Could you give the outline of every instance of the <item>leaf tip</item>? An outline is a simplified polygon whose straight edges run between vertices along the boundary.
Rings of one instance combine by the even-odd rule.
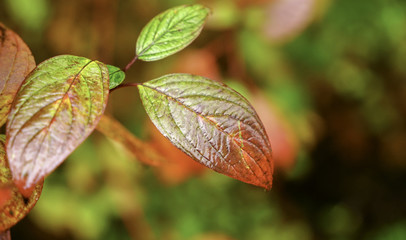
[[[206,12],[206,15],[208,15],[212,13],[212,12],[211,8],[208,7],[204,5],[200,4],[194,4],[189,6],[194,7],[196,7],[199,11],[201,10]]]
[[[272,188],[272,176],[271,179],[266,183],[265,184],[264,186],[263,186],[266,191],[270,191]]]

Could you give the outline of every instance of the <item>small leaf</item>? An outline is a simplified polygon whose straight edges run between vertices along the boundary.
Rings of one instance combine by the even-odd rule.
[[[15,184],[21,184],[20,190],[28,189],[51,172],[92,132],[104,110],[107,102],[109,79],[107,67],[102,62],[92,61],[86,58],[67,55],[61,55],[42,62],[25,80],[17,95],[12,107],[7,125],[7,153]]]
[[[17,34],[10,30],[0,23],[0,127],[6,122],[8,114],[10,110],[12,102],[22,82],[30,71],[35,68],[35,61],[29,48]]]
[[[172,74],[138,85],[142,101],[147,113],[160,132],[166,137],[177,147],[197,161],[216,171],[245,182],[270,189],[272,185],[273,164],[270,144],[263,126],[254,110],[245,98],[227,86],[202,77],[186,74]]]
[[[113,89],[114,88],[121,84],[124,80],[125,78],[125,74],[120,68],[110,65],[106,65],[109,73],[109,89]]]
[[[0,199],[2,200],[2,204],[0,206],[0,232],[5,231],[13,226],[23,218],[27,215],[34,206],[38,200],[41,194],[43,182],[35,186],[32,194],[26,198],[19,192],[18,188],[14,185],[11,172],[8,166],[7,161],[5,150],[5,136],[0,134],[0,194],[1,192]],[[7,196],[2,195],[7,191]]]
[[[185,5],[172,8],[160,14],[152,19],[143,29],[137,41],[136,48],[136,53],[139,59],[146,61],[153,61],[161,59],[171,55],[181,50],[191,43],[200,33],[202,29],[210,10],[202,5],[196,4],[192,5]]]

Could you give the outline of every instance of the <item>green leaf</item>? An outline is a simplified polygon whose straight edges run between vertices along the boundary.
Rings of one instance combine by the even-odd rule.
[[[105,109],[109,91],[109,79],[107,67],[102,62],[92,61],[86,58],[67,55],[62,55],[44,61],[33,71],[27,77],[17,95],[12,107],[7,124],[7,153],[14,180],[20,186],[20,192],[31,187],[51,172],[93,131]]]
[[[25,198],[19,191],[17,187],[14,185],[11,171],[8,166],[7,161],[5,150],[5,136],[0,134],[0,203],[0,232],[5,231],[13,226],[23,218],[27,215],[34,206],[38,200],[41,194],[43,183],[41,183],[33,187],[32,194],[31,194]]]
[[[224,85],[203,77],[186,74],[172,74],[150,81],[138,86],[143,104],[149,117],[162,134],[167,138],[177,147],[197,161],[216,171],[245,182],[270,189],[272,185],[273,164],[270,144],[262,124],[255,111],[245,98],[235,91]]]
[[[136,48],[136,54],[139,59],[146,61],[153,61],[161,59],[171,55],[181,50],[191,43],[200,33],[202,29],[210,10],[202,5],[197,4],[193,5],[185,5],[172,8],[160,14],[152,19],[143,29],[137,41]]]
[[[125,78],[125,74],[120,68],[110,65],[106,65],[109,73],[109,89],[113,89],[114,88],[121,84],[124,80]]]
[[[35,61],[29,48],[17,34],[10,30],[0,23],[0,127],[6,122],[8,114],[10,110],[12,102],[22,82],[30,71],[35,68]]]

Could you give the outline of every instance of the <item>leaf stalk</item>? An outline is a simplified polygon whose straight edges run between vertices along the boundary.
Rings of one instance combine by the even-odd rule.
[[[123,72],[127,72],[128,69],[135,63],[138,58],[138,55],[134,55],[136,56],[127,64],[125,68],[122,69]]]

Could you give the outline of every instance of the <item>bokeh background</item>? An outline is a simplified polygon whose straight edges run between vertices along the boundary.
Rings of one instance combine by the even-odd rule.
[[[72,54],[100,60],[123,68],[133,57],[136,39],[142,28],[152,17],[168,8],[182,4],[199,2],[211,7],[212,14],[200,37],[184,51],[158,62],[137,62],[127,74],[126,82],[143,82],[171,72],[187,72],[201,75],[229,84],[251,101],[264,123],[272,143],[275,165],[273,189],[268,192],[221,175],[197,165],[174,148],[154,129],[141,105],[136,88],[124,88],[113,92],[110,96],[107,113],[117,119],[136,136],[167,156],[168,164],[158,168],[143,165],[121,146],[95,131],[61,166],[47,178],[41,198],[32,212],[12,230],[13,239],[50,239],[231,240],[325,240],[363,239],[374,240],[405,240],[406,234],[406,0],[204,0],[200,1],[162,0],[0,0],[0,21],[20,35],[32,50],[37,63],[58,54]]]

